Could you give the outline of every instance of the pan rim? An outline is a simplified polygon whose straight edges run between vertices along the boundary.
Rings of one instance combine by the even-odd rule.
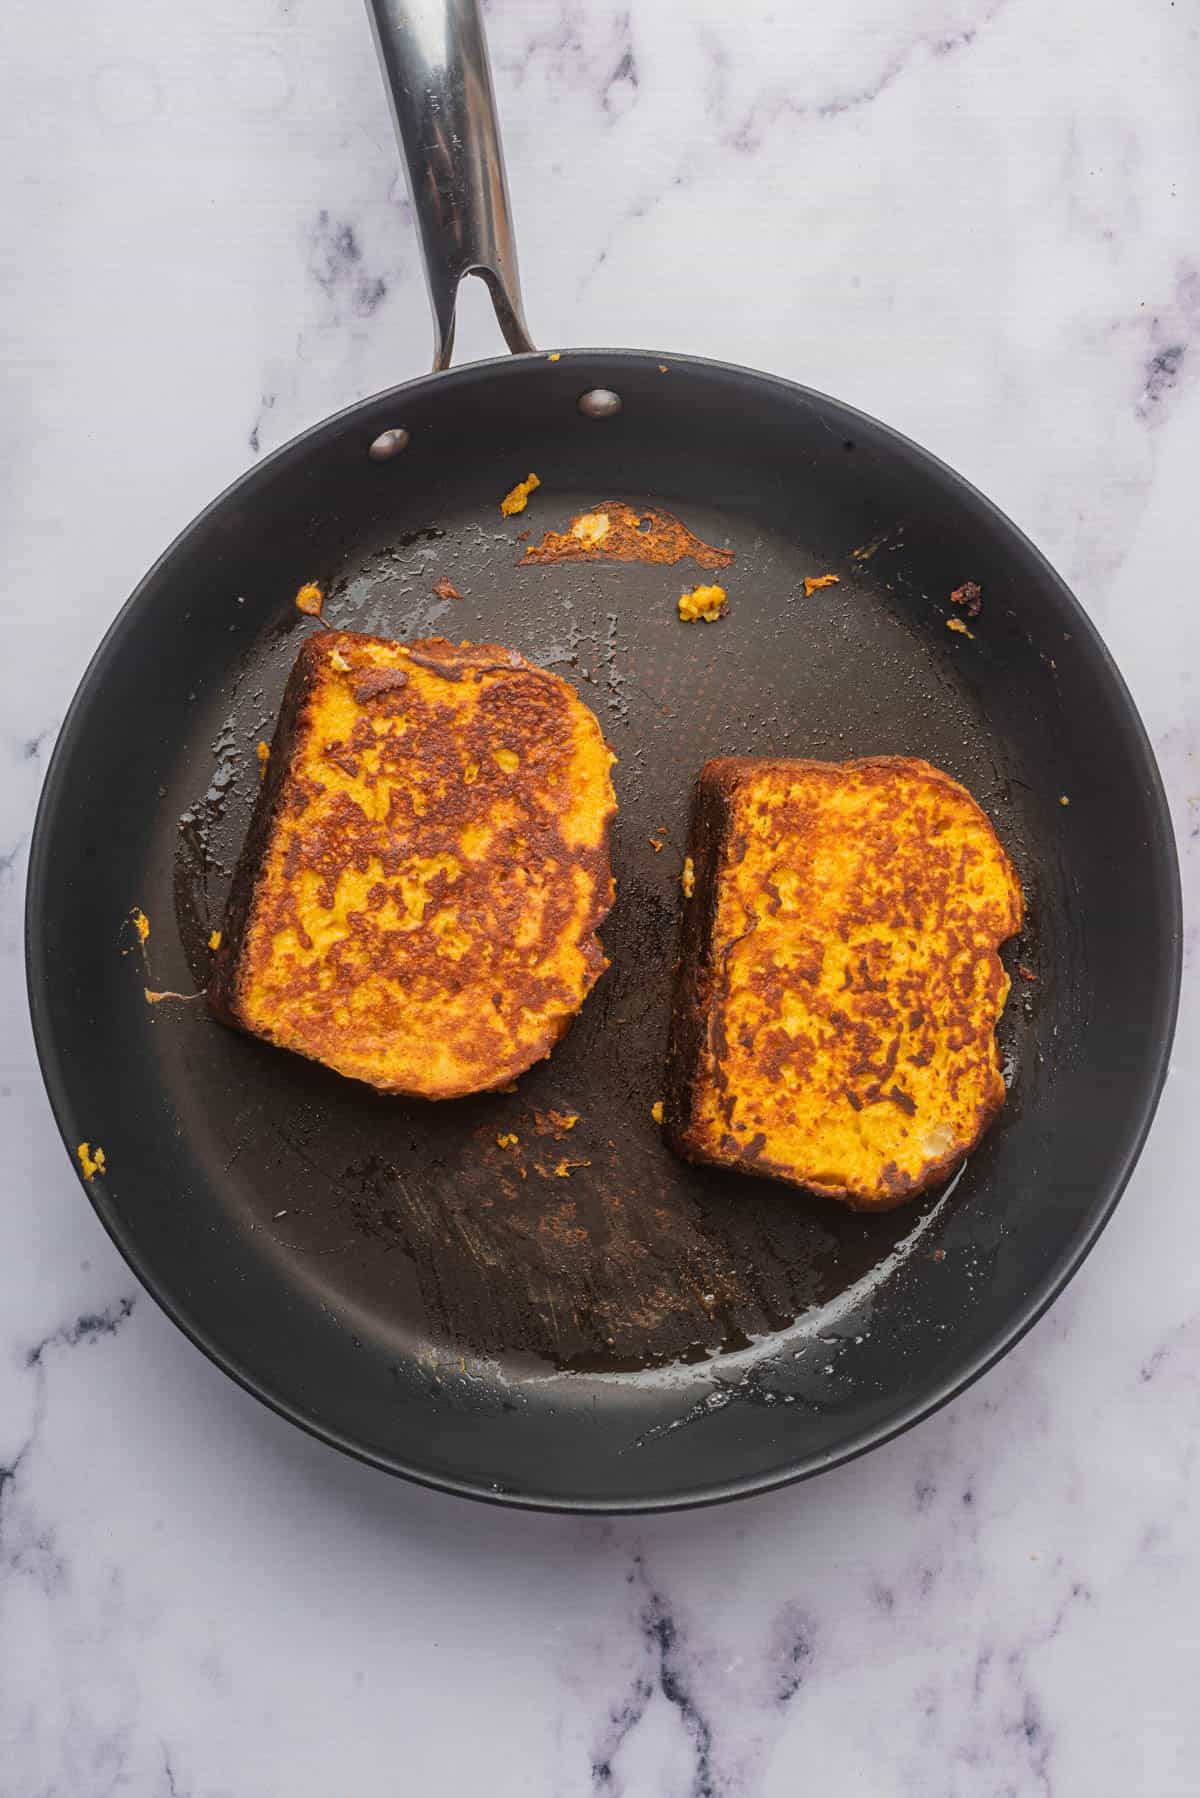
[[[71,755],[72,738],[97,698],[105,662],[137,619],[164,568],[196,530],[270,470],[304,456],[325,436],[384,406],[494,378],[507,378],[537,362],[560,370],[578,360],[615,367],[656,363],[765,390],[836,414],[914,460],[998,525],[1030,557],[1071,613],[1132,732],[1140,759],[1147,818],[1157,845],[1164,885],[1158,932],[1159,991],[1150,1026],[1155,1045],[1140,1074],[1141,1094],[1124,1151],[1093,1200],[1071,1245],[1043,1274],[990,1347],[890,1417],[823,1457],[794,1457],[765,1472],[706,1482],[670,1494],[622,1497],[557,1496],[444,1475],[368,1448],[270,1389],[161,1283],[99,1189],[79,1179],[95,1213],[130,1270],[167,1316],[214,1365],[278,1415],[352,1458],[427,1488],[515,1509],[571,1514],[649,1514],[699,1508],[780,1489],[856,1460],[931,1416],[983,1376],[1027,1334],[1078,1272],[1113,1214],[1140,1158],[1165,1085],[1181,993],[1183,938],[1181,875],[1169,803],[1147,730],[1126,682],[1093,621],[1041,551],[997,505],[938,456],[869,414],[799,382],[715,359],[660,351],[575,348],[552,365],[544,351],[485,359],[383,389],[314,423],[242,472],[177,533],[119,608],[87,664],[64,715],[48,765],[34,818],[26,883],[25,950],[27,995],[39,1068],[58,1131],[74,1167],[72,1105],[40,981],[46,957],[47,842]]]

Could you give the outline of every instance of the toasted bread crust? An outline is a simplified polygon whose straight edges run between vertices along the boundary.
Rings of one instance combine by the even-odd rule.
[[[312,650],[321,637],[307,637],[287,681],[251,820],[235,869],[220,928],[220,944],[214,955],[207,992],[208,1005],[215,1016],[231,1028],[244,1028],[238,1006],[238,993],[244,971],[248,926],[255,897],[255,887],[268,845],[282,821],[290,767],[299,731],[320,669]]]
[[[846,764],[727,757],[706,764],[699,777],[689,843],[695,888],[684,909],[665,1089],[664,1125],[669,1142],[685,1157],[788,1181],[862,1209],[889,1210],[949,1176],[994,1120],[1006,1096],[994,1031],[1010,986],[996,949],[1021,927],[1023,903],[1019,881],[989,822],[970,795],[951,777],[916,758],[880,757]]]
[[[502,1086],[551,1051],[607,963],[595,932],[613,903],[607,834],[616,808],[608,772],[612,758],[594,718],[567,683],[502,646],[423,641],[406,645],[340,631],[309,637],[288,680],[265,776],[233,882],[209,991],[210,1006],[221,1020],[384,1090],[441,1099]]]

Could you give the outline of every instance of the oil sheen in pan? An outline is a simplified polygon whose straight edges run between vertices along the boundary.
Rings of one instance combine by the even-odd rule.
[[[435,1106],[380,1096],[298,1059],[222,1032],[223,1095],[202,1112],[228,1205],[251,1226],[256,1243],[359,1330],[385,1334],[401,1351],[429,1345],[505,1363],[612,1372],[735,1356],[877,1283],[922,1239],[921,1219],[970,1202],[971,1170],[953,1192],[875,1219],[767,1182],[682,1166],[664,1146],[650,1112],[659,1092],[678,910],[678,881],[692,778],[706,756],[740,751],[841,758],[871,753],[921,754],[965,782],[992,818],[1034,897],[1021,820],[1022,771],[1000,766],[954,658],[972,646],[931,631],[918,614],[925,597],[903,591],[901,530],[865,557],[815,564],[786,540],[710,511],[686,519],[710,543],[734,542],[729,617],[712,627],[681,626],[674,607],[688,570],[622,564],[516,568],[516,532],[445,520],[398,543],[381,542],[344,567],[311,571],[327,585],[326,620],[337,627],[503,641],[569,677],[593,707],[617,753],[616,906],[603,935],[612,964],[565,1041],[512,1092]],[[268,732],[303,626],[283,605],[279,622],[251,647],[232,691],[215,698],[210,714],[216,773],[206,795],[187,808],[176,859],[175,916],[194,981],[206,978],[207,952],[258,783],[255,740]],[[188,1038],[220,1029],[196,1006],[159,1035],[175,1080],[189,1079]],[[1010,1077],[1036,1025],[1012,996],[1001,1030]],[[771,642],[801,633],[805,676],[776,683]],[[1037,963],[1036,903],[1025,936],[1004,953],[1008,965]],[[802,577],[836,567],[840,585],[805,598]],[[586,509],[594,494],[554,495],[555,516]],[[447,577],[462,600],[433,597],[438,578]],[[281,1169],[294,1196],[279,1203]]]

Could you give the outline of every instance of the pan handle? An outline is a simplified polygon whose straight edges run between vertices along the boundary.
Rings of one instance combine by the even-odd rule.
[[[514,353],[535,349],[525,322],[507,187],[486,46],[478,0],[366,0],[404,160],[420,239],[435,328],[434,371],[449,366],[453,345],[458,287],[465,274],[477,275],[487,284],[504,339]]]

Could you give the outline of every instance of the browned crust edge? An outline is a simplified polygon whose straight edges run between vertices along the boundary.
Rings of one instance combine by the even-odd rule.
[[[310,636],[301,647],[286,684],[270,748],[270,754],[235,870],[221,925],[221,940],[213,962],[207,994],[210,1009],[222,1023],[239,1030],[247,1030],[238,1009],[242,957],[253,912],[259,873],[285,796],[287,775],[302,719],[318,673],[318,646],[327,647],[329,633]]]
[[[301,647],[284,690],[267,765],[233,877],[221,927],[221,943],[214,956],[206,998],[213,1015],[226,1026],[265,1042],[272,1039],[244,1023],[239,1004],[243,976],[242,959],[253,915],[260,871],[286,794],[288,773],[305,713],[321,667],[322,655],[342,643],[395,645],[395,640],[366,634],[325,630],[309,637]],[[417,664],[452,681],[493,672],[524,674],[565,686],[560,677],[528,661],[516,651],[497,644],[456,644],[434,637],[400,645]],[[618,806],[614,801],[604,816],[597,849],[580,852],[579,861],[595,874],[596,901],[580,929],[580,945],[588,970],[581,1006],[610,964],[597,934],[615,902],[610,837]],[[376,1091],[433,1100],[458,1098],[501,1088],[550,1054],[579,1013],[558,1019],[518,1061],[503,1066],[486,1086],[467,1084],[434,1092],[362,1081]]]
[[[786,761],[797,770],[881,769],[930,777],[967,798],[995,835],[991,822],[964,786],[920,757],[876,756],[829,764],[810,758],[715,758],[703,765],[696,782],[686,854],[692,858],[695,880],[692,899],[683,906],[664,1082],[663,1136],[684,1160],[770,1178],[843,1203],[861,1212],[885,1212],[896,1208],[949,1178],[978,1144],[1005,1104],[1006,1090],[1000,1078],[990,1098],[978,1108],[970,1137],[911,1177],[898,1174],[883,1193],[799,1181],[792,1172],[746,1146],[736,1153],[714,1152],[695,1137],[693,1123],[693,1086],[709,1031],[709,999],[715,976],[712,965],[718,879],[722,845],[730,829],[734,798],[741,782]],[[1024,922],[1024,893],[1014,867],[997,839],[1014,879],[1020,905],[1014,936]]]

